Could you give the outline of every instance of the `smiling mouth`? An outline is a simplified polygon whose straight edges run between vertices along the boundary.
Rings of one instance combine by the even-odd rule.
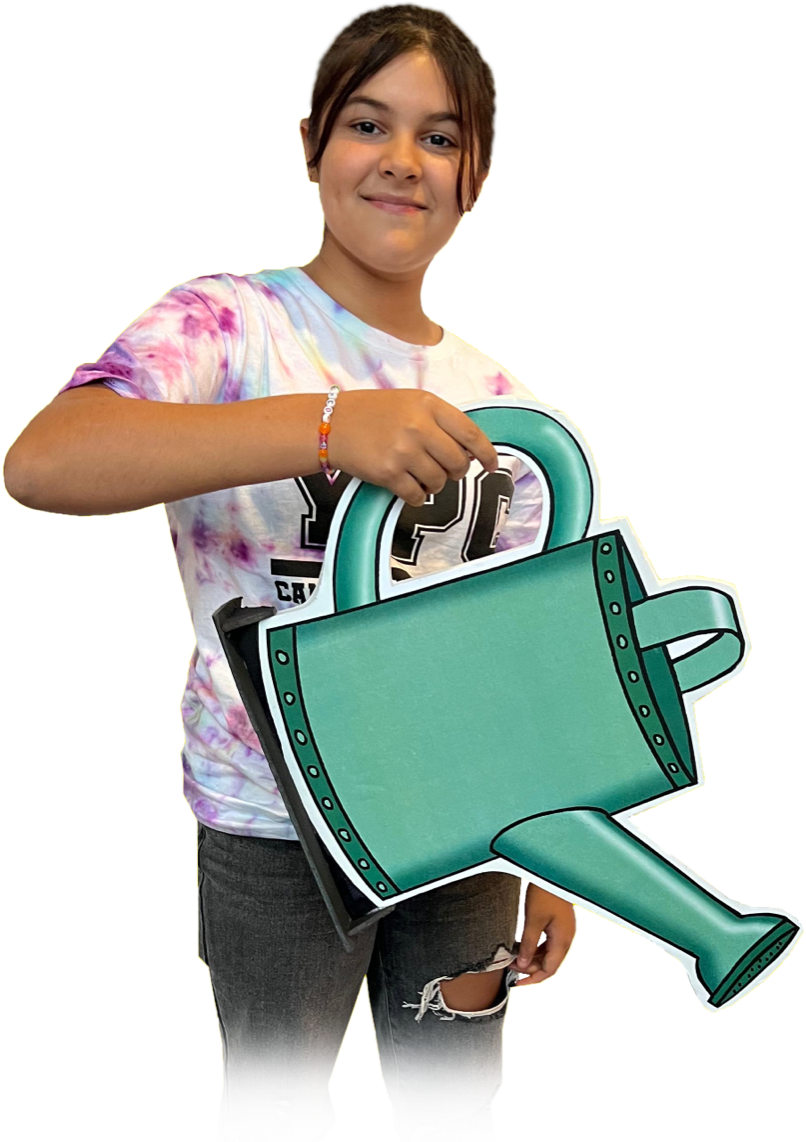
[[[384,201],[374,199],[364,198],[363,200],[376,207],[391,213],[400,214],[410,214],[424,212],[424,207],[406,203],[391,203]]]

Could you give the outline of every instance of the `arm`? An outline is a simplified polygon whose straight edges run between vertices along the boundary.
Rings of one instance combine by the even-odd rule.
[[[183,404],[121,397],[98,380],[61,393],[32,420],[8,450],[4,464],[4,483],[11,497],[28,508],[71,515],[91,515],[124,512],[222,489],[318,473],[318,430],[324,399],[319,393],[291,394],[223,404]],[[335,408],[332,423],[339,418]]]

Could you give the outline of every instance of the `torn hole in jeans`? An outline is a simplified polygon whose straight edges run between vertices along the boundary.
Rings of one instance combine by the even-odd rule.
[[[518,954],[517,949],[510,951],[500,943],[498,950],[488,964],[481,964],[465,968],[453,975],[441,975],[427,983],[420,993],[420,1003],[405,1003],[401,1006],[417,1008],[417,1015],[413,1017],[418,1023],[425,1018],[426,1011],[432,1011],[444,1021],[454,1020],[459,1015],[469,1019],[481,1019],[483,1015],[492,1015],[508,1002],[510,989],[521,974],[510,967],[503,977],[504,995],[484,1011],[456,1012],[446,1005],[440,984],[456,979],[460,975],[471,975],[484,972],[496,972],[514,963]]]

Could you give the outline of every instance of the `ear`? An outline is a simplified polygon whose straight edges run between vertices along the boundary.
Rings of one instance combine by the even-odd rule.
[[[303,144],[305,154],[306,162],[313,156],[313,150],[309,144],[308,133],[310,120],[307,116],[300,121],[300,132]],[[318,177],[317,173],[308,169],[308,176],[310,181],[318,182]]]

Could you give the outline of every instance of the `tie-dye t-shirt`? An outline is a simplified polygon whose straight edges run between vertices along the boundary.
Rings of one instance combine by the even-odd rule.
[[[323,406],[332,383],[346,389],[424,388],[456,406],[509,395],[518,400],[537,399],[503,367],[444,328],[441,342],[427,347],[406,342],[369,325],[339,305],[298,266],[240,276],[223,273],[197,277],[171,289],[125,329],[96,362],[81,364],[60,392],[99,379],[123,397],[180,403],[220,403],[302,392],[321,392]],[[321,473],[222,490],[164,504],[195,634],[181,710],[185,733],[182,755],[185,795],[198,821],[229,834],[297,840],[297,835],[240,697],[211,616],[225,602],[240,595],[244,606],[290,608],[307,601],[314,591],[336,502],[352,477],[343,471],[333,485]],[[462,482],[453,481],[419,508],[403,506],[394,536],[391,565],[393,580],[430,573],[533,540],[539,527],[543,496],[538,478],[516,457],[502,455],[500,471],[488,474],[475,459]]]

